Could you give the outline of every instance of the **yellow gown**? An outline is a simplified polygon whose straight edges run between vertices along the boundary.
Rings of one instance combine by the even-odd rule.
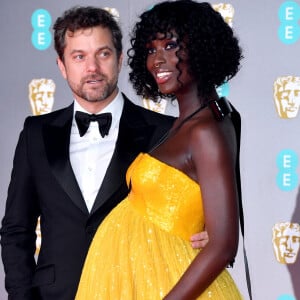
[[[106,218],[99,227],[91,245],[84,267],[76,297],[76,300],[161,300],[175,284],[195,257],[199,251],[192,248],[189,241],[190,235],[204,230],[204,216],[199,185],[182,172],[159,161],[148,154],[141,153],[135,160],[129,168],[126,175],[127,183],[131,185],[131,190],[129,194]],[[220,299],[233,300],[242,298],[226,268],[198,299]]]

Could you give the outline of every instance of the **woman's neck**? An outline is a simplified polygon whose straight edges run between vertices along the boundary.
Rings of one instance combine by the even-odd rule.
[[[214,90],[210,95],[204,96],[199,96],[198,94],[198,90],[197,92],[193,91],[192,92],[183,94],[175,95],[178,103],[179,111],[178,121],[183,120],[199,108],[205,105],[210,101],[219,99],[219,97],[216,91]]]

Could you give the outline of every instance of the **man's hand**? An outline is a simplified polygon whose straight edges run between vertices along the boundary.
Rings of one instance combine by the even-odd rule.
[[[207,244],[209,240],[208,232],[204,231],[203,232],[197,233],[192,236],[190,240],[193,248],[196,249],[204,248]]]

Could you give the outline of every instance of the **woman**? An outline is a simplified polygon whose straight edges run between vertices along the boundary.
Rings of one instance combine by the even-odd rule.
[[[132,47],[129,52],[130,80],[139,95],[157,100],[161,97],[177,98],[179,108],[179,115],[171,130],[151,152],[140,154],[128,169],[127,180],[131,190],[128,196],[106,219],[98,229],[86,261],[76,299],[210,299],[243,299],[225,267],[234,259],[238,244],[238,195],[235,169],[238,155],[237,136],[229,113],[229,109],[216,114],[215,108],[220,107],[217,92],[216,87],[227,81],[237,73],[242,56],[241,51],[231,29],[217,12],[207,3],[199,3],[188,0],[181,0],[172,2],[162,2],[140,16],[140,20],[135,26],[131,41]],[[204,229],[204,225],[209,234],[209,241],[206,247],[200,251],[190,248],[189,236]]]

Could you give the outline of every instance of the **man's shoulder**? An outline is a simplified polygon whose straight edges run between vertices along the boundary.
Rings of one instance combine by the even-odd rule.
[[[67,120],[72,120],[73,112],[73,104],[72,104],[67,107],[61,108],[53,111],[46,114],[40,115],[30,116],[26,117],[25,121],[24,122],[24,129],[27,128],[33,129],[34,128],[40,128],[48,124],[57,124],[59,127],[59,124],[64,124],[69,121]]]
[[[73,104],[70,105],[66,107],[61,108],[48,113],[40,115],[28,116],[27,119],[29,119],[34,122],[34,121],[39,122],[43,122],[43,121],[55,119],[57,117],[66,113],[73,113]]]

